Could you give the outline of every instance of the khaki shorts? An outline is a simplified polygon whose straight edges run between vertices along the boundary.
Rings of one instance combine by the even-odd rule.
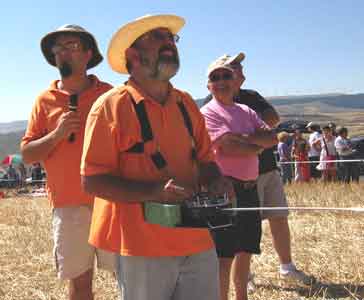
[[[54,244],[54,255],[57,272],[60,279],[72,279],[79,276],[88,270],[94,268],[95,260],[95,256],[99,268],[105,269],[114,272],[116,264],[116,254],[95,248],[88,243],[89,231],[92,213],[92,209],[87,206],[77,206],[75,207],[70,207],[54,208],[52,221]]]
[[[274,170],[269,172],[259,175],[257,182],[259,201],[260,199],[260,207],[286,207],[288,206],[281,177],[278,170]],[[262,219],[269,219],[275,217],[288,217],[288,210],[278,210],[270,211],[268,210],[261,213]]]
[[[188,256],[166,257],[154,257],[118,256],[117,278],[121,292],[121,299],[124,300],[220,300],[218,268],[218,261],[215,249],[210,250]]]

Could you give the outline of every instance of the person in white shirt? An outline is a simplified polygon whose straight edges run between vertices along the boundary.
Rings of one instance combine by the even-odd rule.
[[[320,127],[319,125],[312,122],[309,122],[307,126],[306,127],[311,133],[309,137],[309,141],[310,149],[308,153],[309,160],[311,161],[310,168],[311,178],[315,179],[319,179],[321,176],[321,171],[316,168],[319,163],[317,161],[321,160],[320,159],[320,154],[321,150],[319,144],[315,143],[315,142],[321,138]],[[313,162],[316,161],[316,163]]]
[[[355,151],[352,146],[350,139],[348,137],[348,130],[345,126],[338,129],[338,136],[335,140],[335,147],[338,154],[340,160],[351,160],[355,159]],[[340,162],[339,165],[338,171],[340,174],[340,179],[346,183],[350,183],[350,181],[354,181],[358,182],[359,178],[358,173],[358,164],[355,162]]]
[[[322,171],[322,178],[324,182],[334,181],[337,179],[336,168],[337,167],[335,162],[336,158],[336,151],[334,143],[335,143],[335,137],[332,133],[332,129],[327,125],[322,127],[322,137],[313,144],[316,145],[320,145],[321,150],[320,157],[320,163],[316,168]]]

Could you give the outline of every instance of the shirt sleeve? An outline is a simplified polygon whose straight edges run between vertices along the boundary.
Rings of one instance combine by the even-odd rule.
[[[335,148],[340,149],[341,149],[343,145],[341,143],[340,138],[336,138],[335,141]]]
[[[269,109],[273,109],[273,106],[261,95],[257,92],[255,90],[255,101],[258,109],[257,110],[261,113]]]
[[[349,145],[347,143],[347,141],[346,141],[340,137],[337,137],[335,140],[335,141],[334,145],[337,151],[341,154],[343,152],[344,148],[348,148]]]
[[[273,109],[273,106],[261,95],[256,91],[254,90],[247,90],[243,89],[242,91],[241,89],[239,96],[237,100],[238,103],[244,104],[248,106],[259,114],[263,113],[265,110],[269,109]]]
[[[256,112],[251,109],[250,108],[250,113],[252,121],[252,122],[254,125],[255,129],[270,129],[270,126],[263,121],[258,115]]]
[[[280,157],[281,160],[288,161],[290,156],[289,150],[288,146],[284,143],[279,143],[277,147],[278,149],[278,153]]]
[[[318,141],[321,137],[321,135],[319,134],[313,133],[315,134],[311,134],[309,138],[309,143],[311,147],[312,147],[314,143]]]
[[[285,158],[285,155],[283,147],[283,143],[278,143],[277,147],[277,151],[281,159]]]
[[[86,121],[85,135],[81,163],[81,174],[86,176],[100,174],[117,174],[119,171],[120,153],[127,150],[135,141],[134,131],[130,127],[130,116],[133,116],[132,109],[127,92],[120,93],[115,89],[101,95],[93,105]]]
[[[227,123],[222,116],[206,106],[201,109],[201,112],[205,120],[207,130],[212,142],[216,141],[217,139],[227,133],[231,132],[231,130]]]
[[[22,139],[21,142],[21,146],[23,146],[34,140],[36,140],[42,137],[47,134],[46,123],[46,119],[44,111],[42,107],[42,96],[39,96],[33,106],[28,122],[27,128],[25,134]]]

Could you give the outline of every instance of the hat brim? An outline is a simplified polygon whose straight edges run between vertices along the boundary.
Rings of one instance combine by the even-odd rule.
[[[208,77],[215,71],[220,69],[224,69],[229,71],[233,73],[234,71],[235,70],[228,65],[220,65],[215,67],[214,67],[209,70],[208,69],[207,77]]]
[[[87,69],[93,68],[100,63],[104,59],[100,52],[98,48],[97,43],[94,37],[90,34],[86,32],[81,32],[66,30],[58,30],[49,33],[42,38],[41,43],[41,49],[44,56],[48,63],[53,66],[57,66],[56,65],[55,57],[51,50],[57,37],[62,34],[71,34],[78,35],[85,39],[89,40],[93,54],[92,58],[90,60],[87,65]]]
[[[245,54],[242,52],[240,52],[240,53],[230,58],[226,61],[226,64],[240,64],[245,58]]]
[[[107,54],[108,62],[113,71],[124,74],[128,74],[126,66],[126,51],[135,41],[140,36],[147,32],[157,28],[166,28],[170,30],[172,34],[177,34],[184,25],[185,21],[183,18],[175,15],[156,15],[152,16],[144,16],[121,27],[113,36],[109,44]]]
[[[306,126],[305,128],[312,128],[319,127],[319,124],[311,122],[309,122]]]

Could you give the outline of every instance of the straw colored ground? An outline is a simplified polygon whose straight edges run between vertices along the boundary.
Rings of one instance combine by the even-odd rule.
[[[289,218],[291,226],[294,259],[299,268],[315,276],[318,282],[308,287],[298,287],[294,285],[285,285],[280,281],[276,271],[278,265],[277,258],[273,250],[267,224],[264,224],[264,235],[262,245],[263,252],[261,256],[254,259],[253,270],[256,275],[257,289],[249,298],[254,300],[269,299],[364,299],[364,215],[348,213],[291,213]],[[46,199],[40,198],[9,197],[0,200],[0,299],[5,300],[15,299],[34,300],[66,299],[66,290],[65,285],[57,281],[52,263],[52,245],[50,231],[50,213]],[[364,203],[362,195],[363,185],[342,186],[344,185],[303,184],[290,186],[286,189],[290,205],[317,206],[362,207]],[[117,286],[113,278],[107,273],[97,272],[95,290],[98,300],[118,300]]]

